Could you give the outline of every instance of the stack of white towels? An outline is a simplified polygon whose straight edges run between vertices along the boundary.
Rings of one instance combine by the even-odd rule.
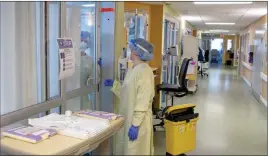
[[[88,139],[97,135],[110,126],[110,122],[107,120],[100,120],[96,119],[86,118],[75,116],[69,115],[71,116],[62,115],[55,113],[53,113],[46,116],[39,118],[29,119],[28,122],[31,125],[35,127],[44,128],[54,129],[57,130],[58,134],[75,138],[84,139]]]

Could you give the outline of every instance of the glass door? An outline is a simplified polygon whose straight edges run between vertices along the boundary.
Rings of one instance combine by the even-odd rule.
[[[96,85],[96,79],[97,71],[96,73],[97,64],[96,41],[96,2],[66,2],[66,29],[65,33],[66,37],[71,38],[73,42],[76,63],[75,64],[75,73],[70,77],[66,79],[66,90],[68,97],[67,108],[74,111],[82,109],[96,109],[96,88],[93,86]]]

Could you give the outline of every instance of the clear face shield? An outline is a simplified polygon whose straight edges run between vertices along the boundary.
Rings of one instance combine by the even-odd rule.
[[[145,57],[149,55],[150,55],[149,51],[139,44],[136,43],[135,40],[131,40],[129,44],[129,49],[133,50],[134,52],[135,50],[135,55],[139,56],[140,59],[144,61],[146,61]]]
[[[129,45],[129,43],[126,50],[126,57],[129,59],[127,60],[131,60],[131,49]]]

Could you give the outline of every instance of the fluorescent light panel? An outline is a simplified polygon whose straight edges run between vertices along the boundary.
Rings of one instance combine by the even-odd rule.
[[[189,21],[201,21],[203,20],[199,17],[201,16],[182,16],[183,19]]]
[[[85,5],[81,5],[84,7],[95,7],[95,4],[83,4]]]
[[[263,30],[256,30],[256,34],[264,34],[266,32]]]
[[[216,30],[209,30],[209,32],[229,32],[229,30],[220,30],[214,29]]]
[[[204,23],[207,25],[234,25],[236,23],[218,23],[214,22],[210,22],[208,23]]]
[[[250,4],[253,2],[194,2],[194,4],[203,5],[212,5],[212,4],[216,5],[220,5],[233,4]]]

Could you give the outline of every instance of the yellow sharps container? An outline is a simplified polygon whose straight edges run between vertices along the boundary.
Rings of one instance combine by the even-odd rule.
[[[183,105],[178,105],[169,107],[165,113],[165,125],[164,123],[166,134],[166,150],[167,154],[172,155],[179,155],[194,150],[196,147],[196,126],[198,119],[199,114],[198,113],[194,113],[194,109],[195,105],[193,104],[181,104]]]

